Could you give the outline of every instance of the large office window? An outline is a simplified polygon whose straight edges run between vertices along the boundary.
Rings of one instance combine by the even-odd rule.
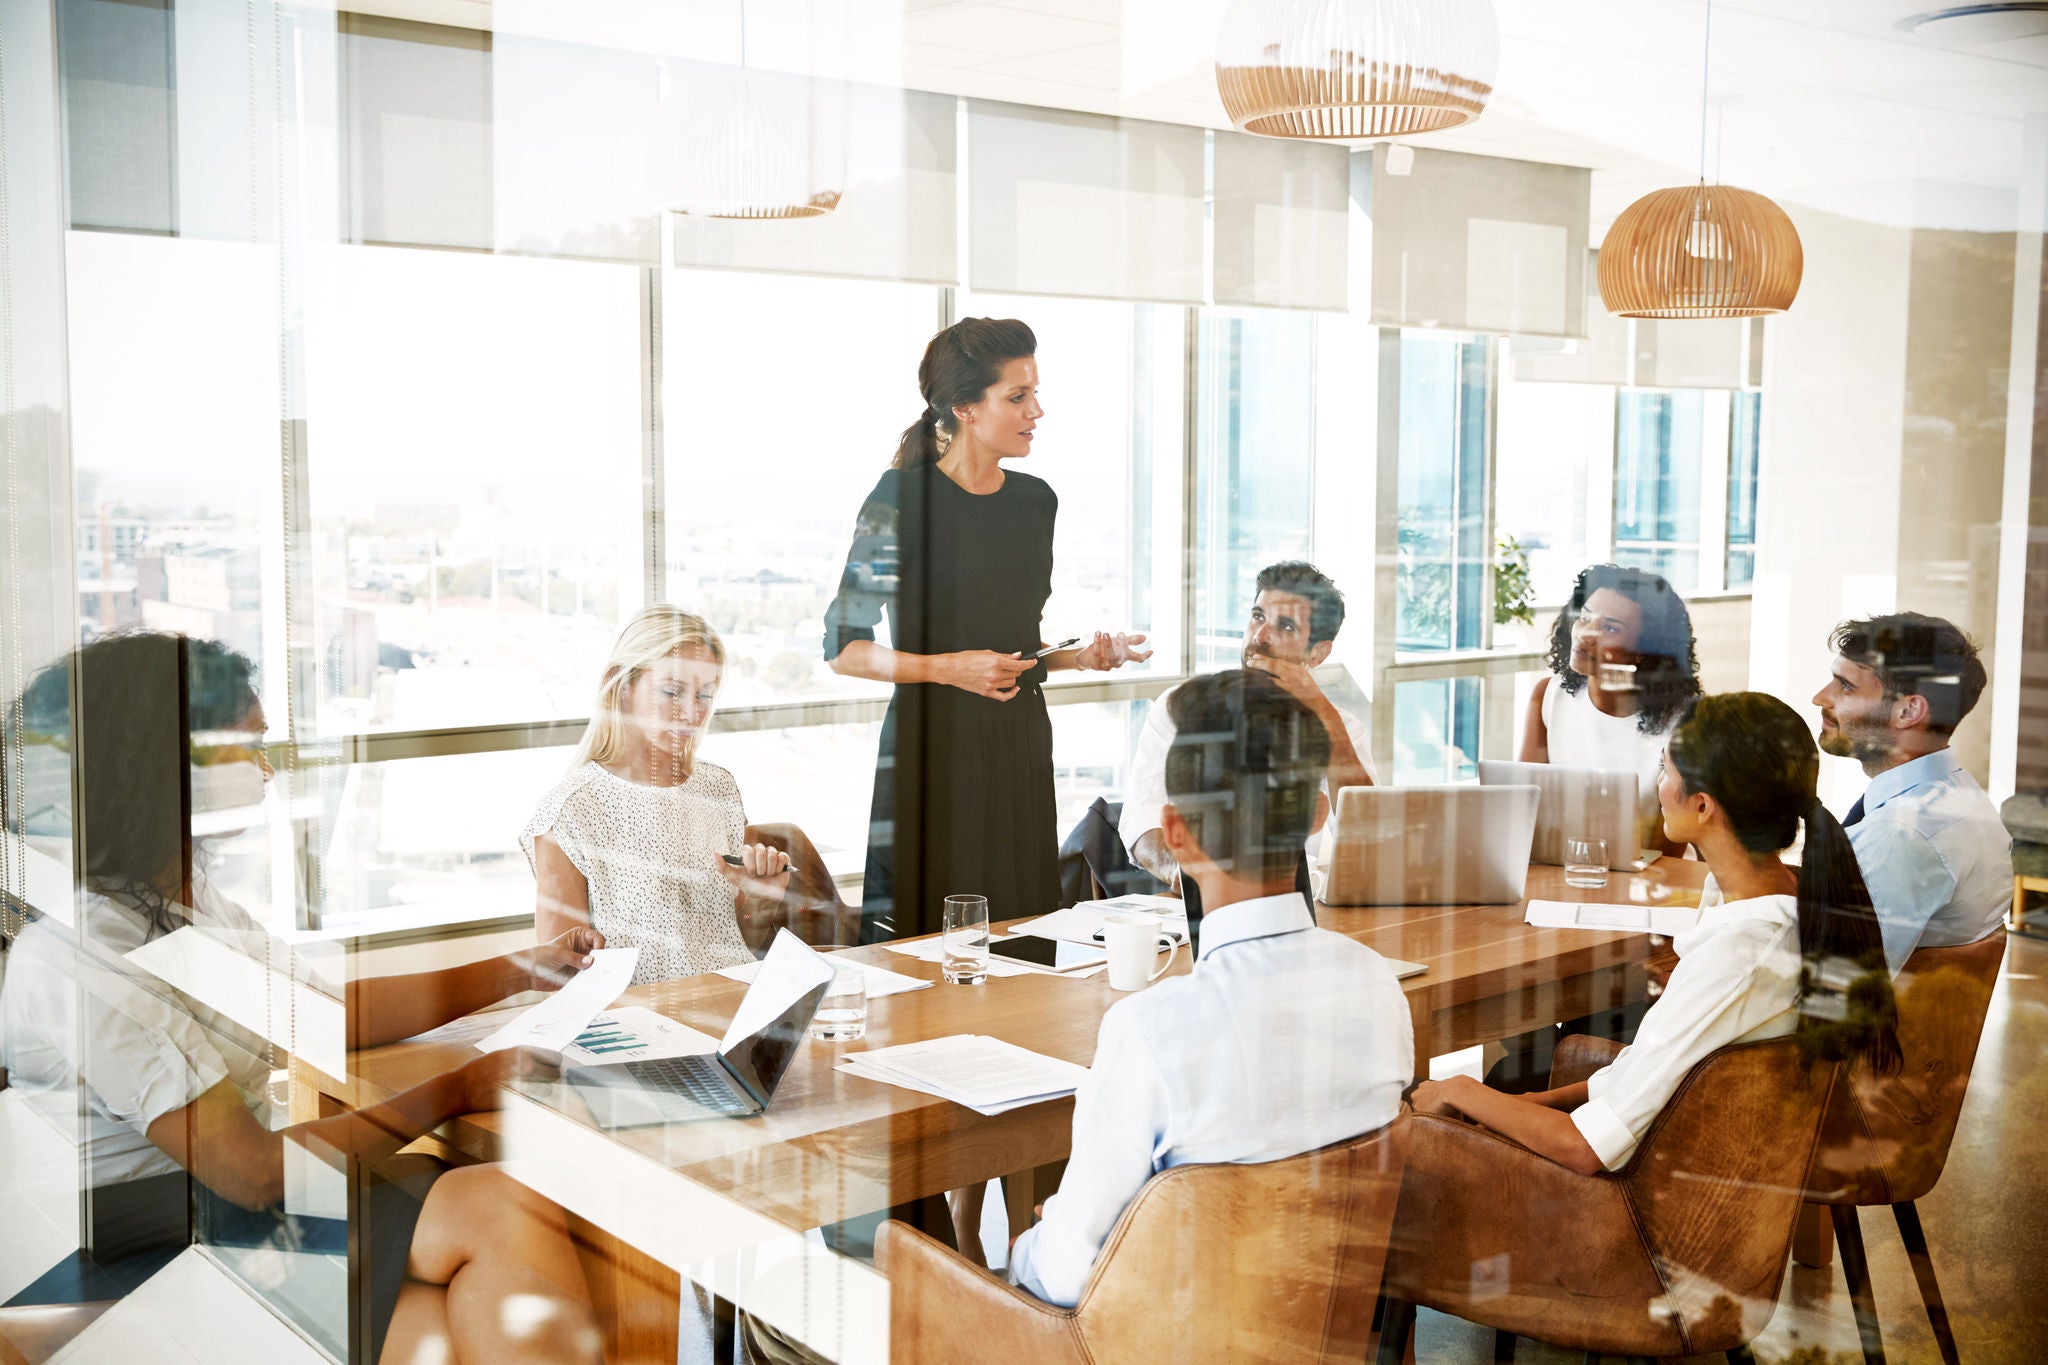
[[[1508,382],[1500,386],[1495,485],[1495,534],[1502,542],[1510,538],[1527,553],[1533,603],[1548,606],[1565,602],[1579,570],[1609,555],[1615,388],[1604,385],[1551,382]]]
[[[1200,411],[1193,594],[1197,633],[1196,668],[1224,668],[1238,662],[1256,577],[1261,567],[1279,560],[1309,558],[1315,415],[1313,314],[1295,312],[1250,310],[1206,313],[1200,322]]]
[[[1681,594],[1701,587],[1702,488],[1705,390],[1624,390],[1620,397],[1617,419],[1614,534],[1616,561],[1661,573]]]
[[[314,255],[306,269],[307,496],[313,529],[312,642],[319,665],[319,723],[324,734],[517,722],[584,715],[617,625],[643,600],[640,272],[624,266],[350,245]]]
[[[705,617],[725,639],[729,657],[720,705],[750,705],[879,693],[881,686],[835,675],[822,657],[823,615],[837,591],[859,508],[891,461],[901,432],[920,415],[917,363],[940,319],[940,291],[930,286],[677,268],[664,277],[661,336],[667,600]]]
[[[1399,410],[1397,648],[1408,652],[1479,648],[1485,643],[1486,617],[1482,595],[1491,550],[1486,502],[1491,340],[1404,332],[1401,339]]]

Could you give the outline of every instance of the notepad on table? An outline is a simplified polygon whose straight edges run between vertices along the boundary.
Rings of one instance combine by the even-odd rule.
[[[1695,906],[1669,904],[1597,903],[1575,903],[1531,899],[1527,904],[1525,923],[1538,927],[1645,933],[1673,936],[1692,928],[1697,922],[1700,910]]]
[[[850,1054],[841,1061],[838,1070],[946,1099],[990,1116],[1026,1105],[1072,1095],[1089,1072],[1087,1068],[981,1035],[955,1035]]]

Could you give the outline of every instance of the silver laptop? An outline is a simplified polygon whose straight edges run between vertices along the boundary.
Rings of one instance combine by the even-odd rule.
[[[1522,899],[1540,794],[1536,786],[1467,786],[1349,787],[1340,790],[1323,901],[1334,906],[1513,903]]]
[[[1613,870],[1639,870],[1642,830],[1638,822],[1639,798],[1638,777],[1630,772],[1481,759],[1477,767],[1482,786],[1537,786],[1541,795],[1530,861],[1562,866],[1566,837],[1595,837],[1606,841],[1608,865]]]

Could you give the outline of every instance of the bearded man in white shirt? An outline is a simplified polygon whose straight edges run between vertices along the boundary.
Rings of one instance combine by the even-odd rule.
[[[1268,566],[1257,576],[1242,656],[1243,668],[1268,675],[1321,721],[1331,740],[1326,782],[1310,829],[1321,831],[1339,789],[1375,784],[1376,772],[1370,752],[1368,720],[1357,710],[1338,706],[1327,689],[1349,680],[1341,668],[1326,666],[1345,614],[1344,598],[1332,580],[1306,561],[1283,561]],[[1161,811],[1166,802],[1165,763],[1175,735],[1168,692],[1153,701],[1132,760],[1118,830],[1134,862],[1170,886],[1179,887],[1179,870],[1163,839]]]
[[[1014,1282],[1051,1303],[1075,1305],[1106,1239],[1125,1208],[1153,1174],[1181,1164],[1276,1161],[1369,1132],[1395,1119],[1414,1070],[1410,1012],[1390,965],[1368,946],[1316,926],[1293,877],[1315,815],[1331,737],[1318,717],[1269,672],[1235,670],[1191,680],[1174,691],[1169,704],[1176,735],[1164,765],[1169,801],[1161,810],[1160,840],[1205,906],[1195,968],[1116,1003],[1102,1019],[1092,1070],[1076,1095],[1070,1163],[1040,1222],[1015,1242],[1010,1263]]]

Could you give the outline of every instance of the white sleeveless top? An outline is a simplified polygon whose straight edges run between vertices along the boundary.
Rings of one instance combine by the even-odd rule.
[[[699,760],[685,783],[676,787],[650,787],[621,778],[594,761],[578,765],[556,785],[520,834],[520,845],[533,865],[535,837],[549,834],[586,880],[591,921],[611,947],[640,947],[633,984],[674,980],[754,960],[738,927],[734,889],[713,864],[721,854],[739,852],[746,822],[738,786],[727,769]]]
[[[1553,674],[1545,689],[1541,712],[1548,738],[1548,762],[1557,766],[1635,772],[1639,782],[1639,811],[1646,817],[1655,813],[1658,805],[1656,790],[1660,763],[1672,726],[1645,735],[1638,728],[1638,715],[1611,716],[1597,709],[1590,700],[1588,686],[1568,694]]]

